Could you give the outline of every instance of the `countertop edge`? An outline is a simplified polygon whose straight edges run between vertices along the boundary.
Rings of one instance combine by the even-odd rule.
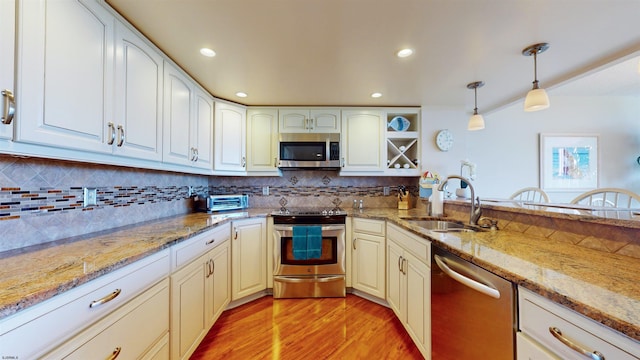
[[[622,334],[637,342],[640,341],[640,327],[576,300],[569,295],[550,289],[495,264],[484,261],[448,245],[429,232],[421,231],[409,225],[397,215],[393,216],[394,209],[385,209],[380,211],[348,211],[348,216],[363,218],[368,218],[386,221],[390,221],[406,230],[424,238],[449,251],[518,285],[528,289],[575,312]],[[17,302],[0,305],[0,321],[30,307],[54,297],[59,294],[89,282],[101,276],[177,244],[201,233],[233,220],[261,217],[268,217],[271,211],[266,209],[251,209],[243,216],[228,218],[223,218],[217,221],[197,227],[188,231],[178,232],[165,238],[155,246],[151,246],[144,251],[121,258],[104,267],[98,268],[78,278],[74,278],[41,291],[32,293],[22,298]],[[170,218],[178,221],[193,214],[186,214]],[[162,219],[150,222],[151,224],[169,220]],[[91,235],[87,235],[86,239],[91,239]]]

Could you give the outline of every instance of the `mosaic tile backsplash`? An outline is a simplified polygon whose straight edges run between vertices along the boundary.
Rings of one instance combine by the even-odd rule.
[[[0,154],[0,252],[31,246],[156,219],[187,213],[193,211],[193,200],[189,198],[189,187],[198,195],[219,194],[249,194],[251,207],[277,209],[281,200],[286,199],[288,206],[299,207],[319,206],[332,207],[336,204],[343,208],[351,206],[353,200],[363,200],[364,207],[396,207],[397,186],[404,185],[415,195],[417,191],[417,178],[357,177],[340,177],[336,171],[285,171],[282,177],[214,177],[45,159],[16,157]],[[97,205],[83,207],[83,187],[97,188]],[[267,187],[269,195],[263,195]],[[385,188],[390,193],[385,196]]]

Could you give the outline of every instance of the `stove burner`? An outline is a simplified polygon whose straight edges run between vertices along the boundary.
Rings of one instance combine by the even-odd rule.
[[[279,215],[302,216],[323,216],[342,215],[346,215],[346,212],[338,208],[330,209],[321,209],[291,208],[283,208],[273,212],[272,215]]]
[[[345,224],[346,212],[338,208],[330,209],[300,208],[284,208],[273,212],[271,214],[274,219],[274,224]]]

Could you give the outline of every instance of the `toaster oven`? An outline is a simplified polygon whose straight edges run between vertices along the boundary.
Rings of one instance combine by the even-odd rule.
[[[244,209],[248,208],[248,195],[211,195],[206,198],[206,212],[214,212],[230,210],[235,210]]]

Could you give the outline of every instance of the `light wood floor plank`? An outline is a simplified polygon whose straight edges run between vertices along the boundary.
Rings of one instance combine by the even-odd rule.
[[[191,358],[195,360],[208,359],[248,360],[253,359],[289,360],[310,359],[422,359],[420,352],[413,343],[399,321],[390,309],[353,295],[349,295],[345,298],[293,299],[274,299],[268,296],[223,313]]]

